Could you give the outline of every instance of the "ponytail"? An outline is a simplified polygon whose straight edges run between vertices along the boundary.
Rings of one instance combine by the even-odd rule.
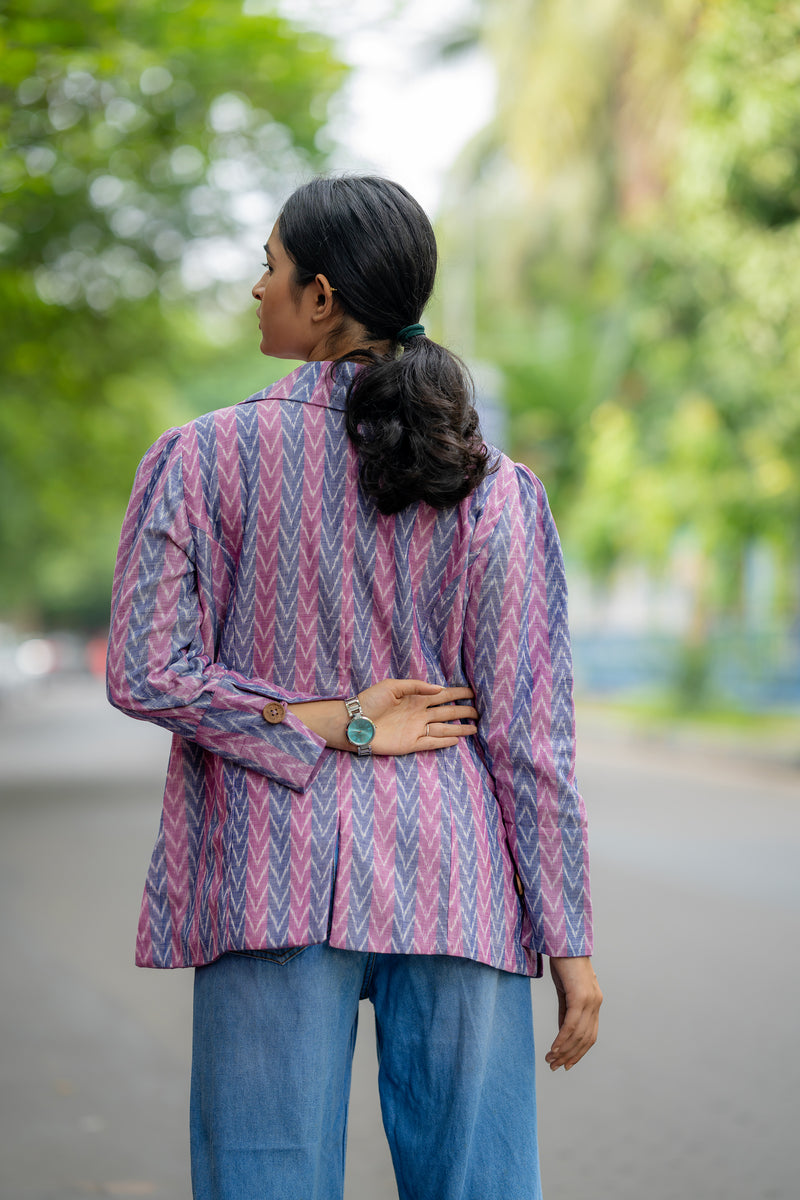
[[[381,360],[374,356],[354,378],[347,399],[346,428],[359,456],[362,485],[383,514],[395,513],[418,500],[440,509],[455,506],[479,484],[488,472],[488,451],[482,442],[477,413],[474,407],[472,381],[463,363],[446,349],[423,335],[412,336],[399,358]],[[348,359],[362,357],[353,353]]]

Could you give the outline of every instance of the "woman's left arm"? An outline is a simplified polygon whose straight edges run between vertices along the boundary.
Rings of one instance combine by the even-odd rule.
[[[115,570],[107,667],[107,692],[110,703],[130,716],[155,723],[223,757],[300,792],[309,786],[325,750],[325,740],[288,710],[273,724],[261,715],[270,699],[286,704],[301,697],[284,691],[259,678],[231,670],[214,659],[214,646],[221,616],[216,581],[230,568],[219,545],[190,526],[184,491],[194,483],[183,476],[182,430],[168,430],[146,453],[137,473],[122,531]]]

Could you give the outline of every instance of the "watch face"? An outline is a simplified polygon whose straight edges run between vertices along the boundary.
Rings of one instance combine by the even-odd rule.
[[[371,742],[375,734],[375,727],[373,723],[369,718],[362,716],[356,716],[349,723],[346,729],[347,738],[353,744],[359,746],[366,746]]]

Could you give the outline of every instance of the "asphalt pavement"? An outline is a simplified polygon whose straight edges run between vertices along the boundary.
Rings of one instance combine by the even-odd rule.
[[[800,967],[796,950],[800,911],[800,773],[790,767],[640,741],[581,720],[579,711],[579,778],[590,812],[597,941],[595,964],[605,995],[599,1044],[567,1075],[539,1071],[540,1144],[545,1200],[795,1200],[800,1193],[794,1156],[798,1085]],[[161,1200],[189,1200],[187,1122],[192,972],[138,971],[131,963],[141,887],[157,827],[168,736],[110,710],[97,682],[74,678],[18,692],[0,708],[0,1078],[0,1200],[78,1200],[99,1196],[151,1196]],[[346,1200],[397,1200],[380,1123],[370,1005],[362,1003],[351,1104]],[[539,1064],[555,1032],[555,993],[547,978],[532,985]]]

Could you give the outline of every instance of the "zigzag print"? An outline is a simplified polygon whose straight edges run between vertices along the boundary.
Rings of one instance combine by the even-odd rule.
[[[371,668],[371,628],[373,617],[373,588],[376,546],[375,509],[359,486],[357,498],[357,517],[355,523],[352,557],[350,567],[352,578],[353,600],[355,611],[364,619],[358,621],[353,631],[351,673],[357,691],[372,681]]]
[[[267,944],[269,843],[270,826],[269,822],[270,784],[266,777],[252,773],[248,779],[248,821],[245,926],[245,939],[241,948],[261,948]]]
[[[234,409],[235,426],[229,432],[229,442],[235,453],[235,467],[231,453],[229,468],[231,479],[239,481],[239,490],[235,493],[238,512],[236,520],[231,513],[229,520],[230,529],[236,538],[228,543],[238,551],[235,581],[235,605],[238,625],[250,632],[248,637],[238,637],[226,652],[226,665],[246,676],[254,674],[256,611],[259,576],[259,548],[260,452],[258,411],[255,406],[241,405]]]
[[[399,678],[413,677],[415,672],[411,664],[419,664],[422,656],[418,648],[418,640],[415,636],[415,605],[410,556],[412,535],[415,529],[420,508],[416,505],[395,514],[394,529],[394,592],[391,625],[391,652],[389,670],[392,677]]]
[[[349,948],[365,951],[369,948],[374,842],[373,825],[375,805],[375,794],[373,782],[374,766],[372,758],[362,758],[354,762],[352,772],[352,806],[351,811],[352,833],[350,876],[349,918],[347,928],[347,943]]]
[[[541,907],[536,906],[537,917],[541,913],[541,939],[536,948],[563,946],[564,930],[563,902],[558,885],[562,869],[560,837],[558,833],[558,787],[552,755],[551,730],[553,691],[552,667],[545,615],[547,602],[544,570],[542,509],[538,492],[529,498],[536,504],[533,516],[537,553],[533,556],[530,574],[530,596],[527,615],[528,641],[532,651],[533,690],[531,700],[531,717],[532,758],[536,782],[536,839],[530,836],[520,848],[520,863],[526,888],[528,871],[538,884]]]
[[[548,628],[553,668],[552,694],[553,700],[551,740],[554,763],[557,774],[559,822],[562,842],[562,895],[568,943],[572,954],[585,954],[584,920],[586,878],[585,811],[574,781],[574,714],[572,694],[572,662],[567,623],[567,592],[560,542],[548,507],[544,505],[544,533]]]
[[[479,958],[479,951],[477,898],[478,890],[478,844],[480,833],[475,826],[470,796],[455,792],[450,795],[450,810],[453,823],[453,831],[458,850],[461,924],[461,952],[465,957]],[[443,750],[442,755],[450,752]]]
[[[161,822],[146,881],[142,915],[139,932],[139,940],[146,948],[147,957],[154,966],[167,967],[173,966],[172,945],[172,933],[169,909],[168,880],[162,815]]]
[[[203,832],[204,858],[198,871],[198,888],[200,900],[197,906],[198,919],[196,932],[197,954],[195,961],[211,961],[217,956],[219,941],[218,911],[219,895],[223,865],[218,848],[218,832],[220,824],[219,798],[208,813],[205,827]],[[216,795],[220,797],[221,789],[218,784]]]
[[[372,586],[371,658],[370,678],[377,680],[387,676],[390,670],[392,652],[395,578],[394,573],[394,534],[395,516],[382,516],[377,517],[374,567]]]
[[[432,881],[423,879],[418,868],[422,827],[420,812],[423,803],[421,791],[422,780],[420,770],[425,771],[426,764],[417,762],[417,756],[409,755],[398,759],[395,764],[396,786],[394,859],[393,866],[394,901],[392,913],[392,925],[385,939],[395,953],[411,953],[415,947],[415,906],[419,900],[418,885],[422,886],[421,903],[431,905]],[[430,852],[433,835],[426,821],[426,848]],[[423,912],[423,918],[429,927],[431,921],[430,914]],[[424,797],[432,802],[434,797]]]
[[[327,415],[322,480],[322,492],[319,522],[319,611],[317,627],[317,658],[315,690],[319,695],[335,695],[339,690],[339,652],[342,639],[343,555],[342,527],[346,480],[338,466],[347,456],[346,438],[342,418],[330,411]]]
[[[360,763],[353,764],[351,755],[336,755],[336,792],[339,811],[338,861],[334,883],[334,897],[332,909],[330,939],[331,945],[340,948],[348,948],[349,909],[351,890],[351,870],[353,837],[352,822],[352,766],[360,767]]]
[[[212,500],[219,514],[219,523],[221,531],[220,543],[226,547],[238,570],[241,566],[242,521],[244,498],[240,467],[243,447],[239,444],[238,427],[239,411],[238,407],[220,410],[214,414],[216,458],[216,493]]]
[[[288,945],[291,891],[291,793],[273,784],[270,788],[269,825],[268,907],[267,928],[267,942],[268,946],[281,947]]]
[[[290,842],[289,908],[288,944],[295,945],[301,944],[309,924],[310,890],[310,875],[312,851],[312,821],[313,809],[307,796],[297,796],[291,805]]]
[[[330,910],[338,823],[338,799],[336,765],[336,755],[328,754],[322,764],[315,781],[310,854],[310,906],[308,936],[312,941],[322,941],[326,938]]]
[[[250,512],[250,519],[257,525],[256,548],[253,647],[254,670],[264,680],[273,680],[277,595],[273,582],[277,576],[277,561],[279,538],[279,525],[277,520],[265,519],[265,515],[278,513],[280,502],[283,458],[281,412],[278,403],[251,406],[257,415],[259,436],[258,451],[259,474],[257,506]]]
[[[209,962],[228,949],[310,944],[330,936],[332,945],[369,951],[458,954],[529,975],[542,969],[536,953],[591,953],[591,922],[584,808],[574,781],[574,737],[566,595],[560,549],[543,489],[528,471],[499,456],[498,470],[456,509],[439,512],[419,503],[391,517],[381,516],[358,484],[358,460],[343,428],[347,385],[356,368],[351,363],[332,380],[326,364],[314,362],[232,409],[223,409],[165,434],[142,459],[123,528],[116,573],[108,660],[109,698],[123,710],[174,732],[161,824],[148,875],[137,939],[137,963],[175,967]],[[295,700],[353,694],[387,674],[473,684],[481,717],[478,736],[442,752],[370,759],[326,751],[293,720],[269,726],[260,716],[265,697]],[[525,887],[524,909],[513,886],[517,870]]]
[[[189,905],[191,872],[189,859],[188,832],[186,816],[186,802],[183,794],[183,767],[179,748],[176,754],[174,746],[170,756],[165,792],[170,801],[163,804],[161,830],[163,835],[164,853],[167,876],[176,883],[177,903],[171,907],[169,917],[173,959],[179,961],[182,951],[180,937]]]
[[[420,634],[423,639],[426,658],[437,663],[441,661],[441,645],[445,630],[452,613],[452,607],[456,586],[446,584],[447,570],[452,551],[453,539],[457,517],[454,511],[438,515],[433,531],[425,561],[424,571],[419,588],[418,611],[425,613],[427,619],[423,625],[420,621]]]
[[[228,800],[229,811],[223,829],[224,893],[224,927],[219,930],[223,944],[243,947],[245,942],[247,879],[249,831],[249,802],[247,780],[231,763],[225,763],[223,770],[223,781]]]
[[[286,404],[281,406],[281,416],[283,436],[283,454],[277,573],[280,584],[275,590],[274,660],[276,681],[286,688],[294,687],[300,540],[300,523],[299,516],[303,493],[303,410],[301,405]]]
[[[373,765],[374,783],[376,796],[372,843],[372,871],[370,893],[369,938],[370,944],[385,945],[391,942],[396,893],[395,884],[395,870],[397,865],[398,837],[398,793],[396,776],[392,764],[376,761]]]
[[[303,438],[303,453],[305,465],[302,507],[298,515],[300,523],[298,586],[297,595],[297,638],[295,648],[295,687],[302,691],[313,692],[316,683],[317,635],[319,600],[320,531],[322,500],[323,470],[326,426],[324,410],[309,405],[304,407],[298,406],[304,417]]]
[[[115,685],[121,690],[125,687],[124,656],[128,635],[125,607],[130,600],[131,590],[138,576],[138,563],[145,524],[150,510],[152,498],[160,484],[163,473],[179,437],[178,431],[169,431],[145,454],[136,473],[131,499],[122,530],[115,568],[107,660],[107,674],[110,685]],[[120,618],[119,610],[121,604],[123,610]]]
[[[476,910],[476,933],[477,945],[484,954],[491,953],[492,935],[492,848],[496,843],[496,830],[490,829],[490,821],[496,823],[498,812],[495,804],[493,816],[487,818],[487,814],[482,793],[474,789],[464,789],[462,794],[470,797],[471,803],[470,822],[474,835],[475,870],[476,878],[473,902]]]
[[[343,566],[340,623],[341,635],[339,645],[338,668],[338,679],[340,694],[352,694],[352,685],[354,677],[353,654],[353,642],[357,631],[362,624],[360,611],[357,618],[355,603],[355,534],[359,501],[358,466],[356,456],[349,443],[344,460],[346,464],[344,495],[341,514],[342,562]]]
[[[532,560],[526,567],[522,591],[528,602],[522,604],[520,614],[520,647],[526,647],[525,660],[520,662],[516,679],[514,707],[519,716],[511,732],[511,739],[521,739],[528,750],[527,761],[522,761],[512,775],[515,803],[515,821],[510,833],[513,855],[524,887],[526,906],[533,930],[534,944],[542,950],[545,943],[545,917],[540,855],[540,804],[547,804],[548,793],[539,787],[542,746],[549,743],[549,653],[536,624],[536,617],[544,600],[543,581]],[[528,537],[535,538],[536,512],[530,514],[526,532]]]
[[[124,677],[133,692],[140,696],[143,704],[159,700],[147,683],[148,663],[148,642],[156,595],[161,582],[167,547],[166,539],[159,533],[164,521],[162,513],[164,506],[160,504],[150,523],[155,531],[151,537],[138,541],[139,554],[136,566],[136,581],[130,592],[124,660]]]
[[[215,414],[211,413],[197,419],[192,426],[196,444],[197,466],[202,483],[203,507],[201,527],[209,526],[208,531],[217,545],[224,546],[222,517],[219,506],[219,490],[217,472],[217,452]]]
[[[202,852],[203,814],[199,799],[205,792],[205,755],[198,745],[181,739],[173,748],[172,752],[180,766],[182,777],[180,791],[183,801],[183,810],[186,827],[186,868],[188,883],[188,901],[180,936],[183,958],[191,962],[191,932],[195,925],[195,906],[198,892],[191,882],[197,880]]]

